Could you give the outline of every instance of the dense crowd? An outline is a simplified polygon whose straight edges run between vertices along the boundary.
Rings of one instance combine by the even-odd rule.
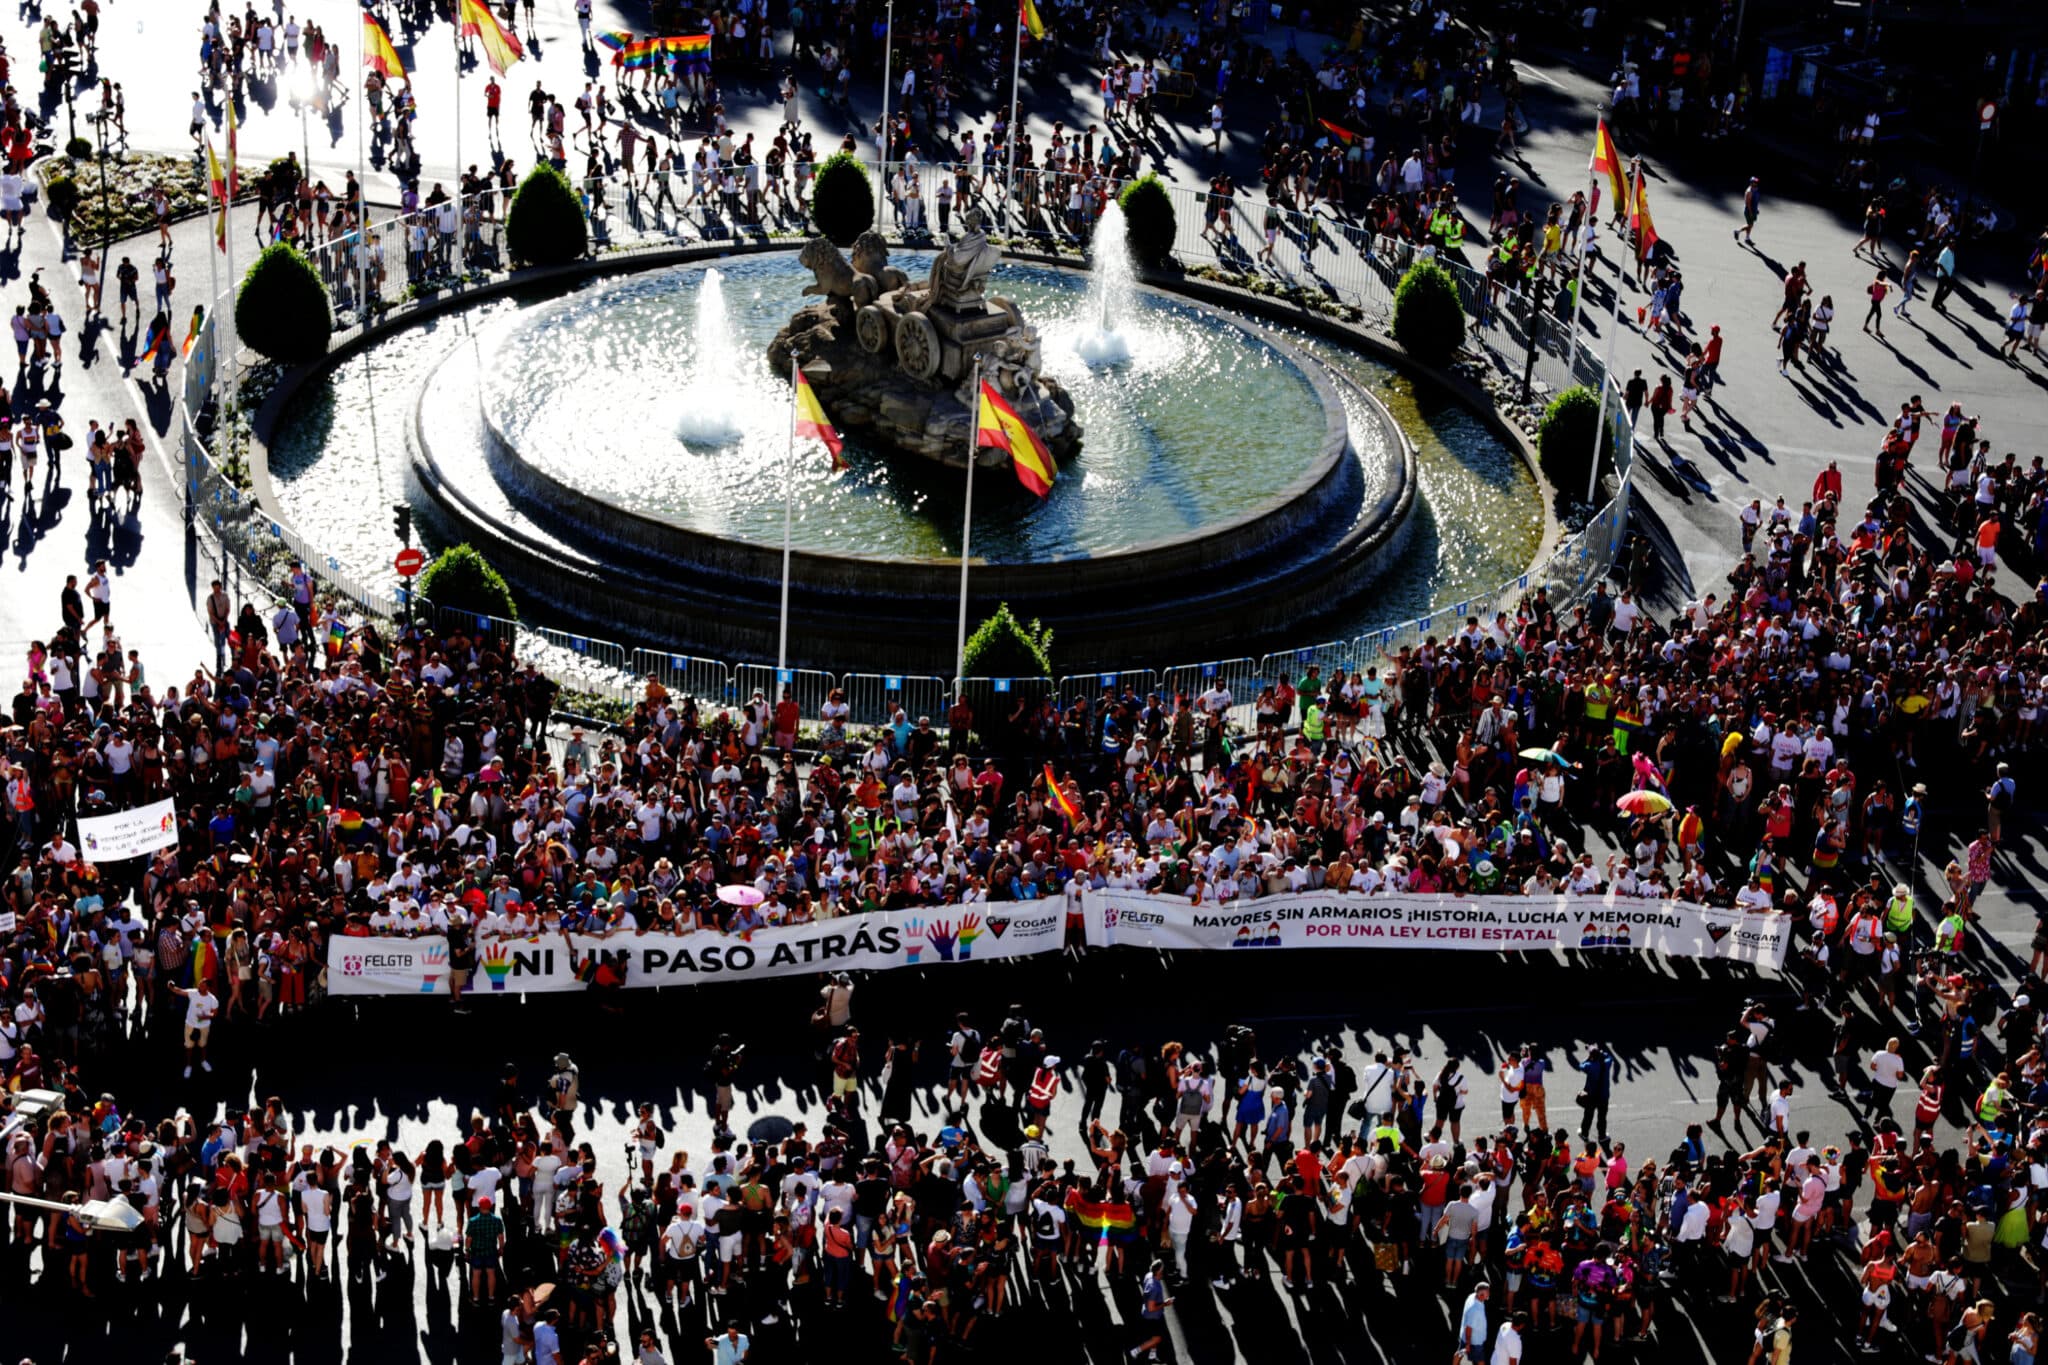
[[[1378,1278],[1453,1295],[1465,1358],[1518,1365],[1537,1333],[1570,1333],[1573,1353],[1647,1333],[1674,1294],[1754,1311],[1756,1360],[1788,1361],[1797,1316],[1753,1274],[1835,1240],[1856,1260],[1860,1346],[1895,1332],[1938,1361],[2035,1360],[2041,1332],[2016,1259],[2048,1218],[2048,1081],[2039,1008],[1987,972],[1973,918],[2040,735],[2042,589],[2001,591],[1998,550],[2039,551],[2048,475],[1994,449],[1975,417],[1905,402],[1866,490],[1839,473],[1739,516],[1742,553],[1725,586],[1660,619],[1627,577],[1566,605],[1543,592],[1370,663],[1182,695],[1114,687],[1068,703],[1033,693],[860,729],[840,695],[809,715],[788,694],[730,704],[677,695],[651,677],[616,728],[552,724],[557,687],[502,639],[448,615],[401,627],[349,615],[296,563],[279,602],[207,599],[217,668],[158,680],[117,639],[102,565],[27,656],[0,767],[10,818],[0,962],[0,1070],[8,1091],[61,1097],[5,1136],[5,1190],[62,1206],[15,1210],[6,1231],[83,1297],[178,1266],[200,1276],[380,1277],[418,1249],[459,1259],[463,1292],[499,1321],[503,1359],[553,1365],[611,1335],[620,1292],[677,1304],[735,1362],[750,1334],[876,1302],[894,1346],[916,1363],[985,1338],[1017,1299],[1100,1274],[1135,1285],[1131,1354],[1157,1352],[1174,1293]],[[719,1135],[694,1161],[643,1108],[623,1167],[593,1149],[573,1059],[531,1078],[508,1066],[490,1101],[417,1150],[306,1144],[279,1100],[223,1116],[133,1114],[94,1083],[114,1051],[175,1046],[187,1076],[211,1070],[212,1033],[319,1007],[333,936],[445,935],[456,1003],[487,939],[548,931],[721,933],[930,904],[1062,898],[1077,887],[1149,888],[1209,903],[1294,891],[1674,897],[1798,916],[1800,1000],[1836,1025],[1828,1075],[1866,1120],[1844,1148],[1811,1142],[1776,1019],[1752,1006],[1713,1052],[1717,1113],[1657,1159],[1609,1138],[1615,1058],[1509,1045],[1498,1059],[1269,1055],[1239,1026],[1215,1046],[1048,1039],[1022,1008],[964,1011],[947,1031],[940,1122],[919,1121],[917,1057],[902,1039],[864,1056],[848,978],[824,978],[814,1019],[825,1122],[767,1142],[728,1129],[745,1052],[722,1037],[703,1062]],[[1455,247],[1466,229],[1435,207],[1487,91],[1508,96],[1501,142],[1516,135],[1514,48],[1420,9],[1386,28],[1368,20],[1318,68],[1254,45],[1152,28],[1153,61],[1117,62],[1115,20],[1047,4],[1053,39],[1104,54],[1105,123],[1010,147],[1007,128],[941,143],[955,71],[998,47],[967,10],[916,28],[890,128],[892,210],[910,227],[1000,191],[1013,153],[1025,211],[1082,228],[1143,155],[1163,101],[1226,95],[1234,82],[1329,93],[1346,111],[1327,123],[1290,94],[1261,144],[1269,203],[1366,207],[1372,232]],[[617,79],[618,99],[659,105],[669,146],[617,116],[600,81],[567,109],[543,89],[528,100],[537,157],[568,167],[579,136],[587,184],[623,167],[631,190],[756,215],[762,198],[801,205],[812,151],[794,111],[761,160],[724,122],[715,78],[678,66]],[[475,262],[512,163],[420,195],[407,95],[365,91],[408,185],[405,258],[413,278]],[[1716,137],[1743,117],[1742,93],[1680,44],[1626,56],[1617,117]],[[201,58],[211,92],[306,61],[323,76],[305,99],[338,99],[334,45],[257,13],[209,18]],[[259,234],[343,248],[336,278],[351,276],[360,188],[333,193],[287,158],[260,185]],[[180,842],[138,865],[94,865],[74,843],[75,819],[172,798]],[[1554,272],[1596,212],[1582,201],[1525,219],[1509,182],[1488,233],[1518,243],[1518,269]],[[801,16],[798,42],[838,81],[878,63],[880,36],[846,5]],[[1965,848],[1930,901],[1911,886],[1935,805]],[[1942,494],[1951,544],[1915,542],[1913,483]],[[717,21],[720,72],[749,63],[746,7]],[[1577,1077],[1577,1123],[1551,1124],[1551,1074]],[[96,1232],[93,1200],[139,1210],[135,1232]],[[1730,1109],[1759,1139],[1709,1150]]]

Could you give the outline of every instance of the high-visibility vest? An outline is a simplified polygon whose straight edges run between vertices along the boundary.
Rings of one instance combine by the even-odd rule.
[[[1915,906],[1913,897],[1909,894],[1902,897],[1895,895],[1888,901],[1885,914],[1885,923],[1887,931],[1894,934],[1904,934],[1912,928],[1915,921]]]
[[[34,810],[34,800],[31,782],[23,777],[16,777],[10,781],[8,789],[11,807],[18,812],[25,812]]]
[[[1445,216],[1449,219],[1445,234],[1445,244],[1452,249],[1462,249],[1465,225],[1461,215],[1451,214]]]
[[[1032,1107],[1049,1108],[1059,1088],[1059,1075],[1049,1067],[1040,1067],[1029,1087],[1028,1102]]]

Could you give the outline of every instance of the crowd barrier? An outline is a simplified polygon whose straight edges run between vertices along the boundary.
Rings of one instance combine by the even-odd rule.
[[[1610,896],[1478,897],[1304,893],[1198,906],[1181,897],[1126,891],[1087,891],[1077,898],[962,904],[852,915],[746,932],[558,934],[482,940],[470,990],[479,995],[566,992],[603,984],[629,988],[710,984],[836,970],[880,970],[1018,958],[1060,952],[1067,942],[1069,909],[1081,917],[1091,946],[1201,950],[1426,948],[1494,952],[1637,953],[1782,968],[1793,925],[1787,916]],[[330,995],[448,994],[449,945],[445,935],[333,937],[326,954]]]
[[[843,673],[714,659],[412,604],[385,570],[365,575],[256,507],[235,448],[246,439],[247,416],[219,400],[232,385],[222,373],[216,329],[226,299],[210,311],[183,380],[170,443],[202,558],[235,600],[281,592],[293,559],[310,568],[323,586],[369,616],[391,622],[410,610],[440,627],[485,631],[573,691],[629,706],[652,677],[674,692],[723,705],[743,705],[757,691],[772,699],[787,684],[810,721],[835,687],[843,691],[856,728],[886,724],[897,709],[941,723],[954,689],[950,679],[920,674]],[[1505,583],[1458,589],[1426,613],[1351,637],[1268,653],[1047,679],[964,679],[967,695],[997,706],[1021,691],[1054,695],[1063,706],[1098,697],[1108,688],[1193,696],[1220,684],[1242,708],[1277,678],[1385,666],[1403,649],[1447,634],[1472,615],[1491,628],[1540,585],[1561,605],[1583,594],[1611,570],[1627,534],[1633,445],[1623,404],[1589,344],[1572,345],[1568,320],[1534,308],[1510,289],[1487,312],[1495,325],[1473,331],[1473,343],[1506,370],[1526,364],[1537,400],[1573,384],[1606,385],[1618,460],[1617,494],[1529,570]],[[461,232],[445,256],[437,243],[397,258],[377,253],[406,238],[402,218],[374,219],[363,233],[371,255],[360,256],[352,233],[310,251],[336,299],[336,346],[344,345],[361,325],[424,299],[504,278],[504,195],[494,189],[460,205]],[[1265,263],[1250,259],[1223,234],[1205,232],[1207,192],[1173,186],[1181,260],[1277,277],[1360,308],[1369,321],[1383,321],[1401,265],[1327,213],[1284,213],[1280,237],[1296,246]],[[605,256],[802,234],[802,219],[767,206],[673,205],[645,180],[614,176],[582,186],[596,254]],[[954,174],[947,166],[896,164],[883,176],[879,226],[900,246],[930,245],[935,219],[905,205],[935,203],[937,179]],[[1093,220],[1047,211],[1051,190],[1032,199],[1030,173],[1022,172],[1011,240],[1037,238],[1054,250],[1085,247]],[[1447,263],[1474,314],[1487,286],[1484,277],[1454,261]],[[976,201],[999,212],[1008,207],[1001,176],[976,177]],[[1248,225],[1254,208],[1240,198],[1230,209]]]

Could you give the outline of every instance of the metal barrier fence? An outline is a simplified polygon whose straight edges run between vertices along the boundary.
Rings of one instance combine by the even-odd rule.
[[[1444,261],[1474,322],[1471,339],[1506,369],[1527,361],[1538,400],[1575,383],[1606,388],[1618,479],[1617,495],[1531,570],[1491,589],[1460,592],[1421,616],[1344,639],[1250,657],[1059,678],[968,678],[960,684],[980,715],[1024,693],[1092,704],[1108,689],[1194,696],[1221,685],[1243,713],[1263,686],[1319,668],[1322,678],[1379,665],[1432,637],[1445,640],[1471,616],[1498,633],[1511,629],[1518,604],[1540,584],[1561,606],[1609,572],[1626,537],[1632,454],[1628,416],[1591,343],[1571,344],[1568,318],[1530,308],[1526,299],[1456,261]],[[677,654],[421,604],[415,613],[440,629],[482,634],[567,688],[627,706],[638,702],[650,677],[676,693],[731,706],[790,685],[806,718],[815,718],[834,689],[843,692],[855,727],[885,725],[896,707],[941,723],[954,689],[944,677],[791,670]],[[399,618],[409,605],[262,512],[212,448],[223,426],[212,397],[219,371],[215,323],[226,301],[217,300],[188,364],[174,428],[190,523],[206,542],[208,559],[237,602],[259,587],[283,598],[294,559],[311,570],[323,588],[384,621]],[[362,258],[352,230],[309,249],[336,305],[337,346],[366,320],[435,294],[503,278],[509,266],[502,233],[507,197],[495,189],[454,204],[452,241],[438,206],[369,223]],[[1211,219],[1208,192],[1169,186],[1178,219],[1176,253],[1183,260],[1278,277],[1358,307],[1369,321],[1385,321],[1408,248],[1387,251],[1362,230],[1331,216],[1278,212],[1271,255],[1262,260],[1265,209],[1234,201]],[[771,193],[691,197],[686,174],[664,192],[644,178],[611,177],[581,187],[595,253],[610,254],[800,234],[803,219]],[[880,225],[900,245],[919,246],[938,228],[939,181],[956,176],[952,167],[899,163],[881,180]],[[1016,232],[1056,247],[1086,245],[1099,204],[1065,211],[1064,180],[1019,171]],[[954,193],[952,218],[969,202],[1006,218],[1000,175],[974,178],[966,200]]]

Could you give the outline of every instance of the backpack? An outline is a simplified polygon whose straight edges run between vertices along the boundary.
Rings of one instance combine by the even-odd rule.
[[[1057,1240],[1059,1233],[1058,1221],[1050,1207],[1042,1207],[1033,1213],[1033,1235],[1039,1240],[1049,1242]]]

